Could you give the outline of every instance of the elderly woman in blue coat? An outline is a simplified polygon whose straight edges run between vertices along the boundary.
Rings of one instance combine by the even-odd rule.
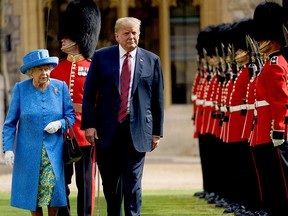
[[[21,72],[30,76],[30,79],[15,84],[12,94],[9,109],[3,127],[3,145],[4,157],[6,164],[13,168],[12,175],[11,206],[28,210],[30,210],[32,215],[43,215],[42,207],[47,206],[49,216],[57,215],[58,207],[67,205],[64,179],[63,148],[63,133],[66,129],[65,118],[69,120],[70,124],[74,124],[75,118],[74,110],[67,85],[63,82],[54,79],[50,79],[50,72],[58,63],[58,57],[50,57],[47,50],[42,49],[32,51],[23,57],[24,64],[20,69]]]

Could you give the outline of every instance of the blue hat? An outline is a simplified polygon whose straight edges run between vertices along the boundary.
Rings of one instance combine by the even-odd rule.
[[[54,67],[57,66],[57,65],[59,61],[58,57],[50,57],[49,54],[48,50],[44,49],[38,49],[40,50],[35,50],[30,52],[23,57],[23,59],[24,65],[20,67],[20,71],[24,74],[26,74],[27,70],[38,66],[50,64]]]

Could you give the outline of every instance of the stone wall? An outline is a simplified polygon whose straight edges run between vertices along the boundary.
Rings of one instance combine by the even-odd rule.
[[[229,1],[228,2],[228,9],[230,13],[232,18],[232,22],[237,21],[244,18],[252,18],[253,16],[254,11],[256,7],[259,3],[263,2],[263,0],[231,0]],[[274,0],[274,2],[276,2],[282,5],[282,0]]]

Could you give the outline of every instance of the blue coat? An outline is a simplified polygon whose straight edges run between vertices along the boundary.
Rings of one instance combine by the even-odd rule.
[[[32,83],[32,78],[18,83],[16,83],[12,93],[10,106],[3,128],[3,151],[13,150],[15,155],[12,177],[11,206],[25,209],[35,211],[36,209],[38,189],[41,154],[42,144],[45,145],[47,153],[51,163],[56,179],[56,183],[51,202],[51,207],[56,206],[63,206],[67,205],[64,179],[63,150],[63,133],[65,130],[65,122],[64,117],[69,119],[72,125],[75,120],[74,110],[67,85],[61,81],[50,79],[50,85],[43,91],[37,90]],[[58,133],[50,134],[44,130],[47,124],[55,120],[60,120],[62,124],[62,132]]]
[[[92,128],[96,128],[99,139],[96,143],[97,148],[105,148],[110,145],[117,125],[117,121],[120,99],[119,74],[119,47],[117,45],[97,50],[94,54],[85,83],[82,111],[82,122],[81,129]],[[138,47],[136,54],[134,74],[130,106],[130,127],[133,144],[136,150],[140,152],[147,152],[151,151],[152,139],[152,135],[163,136],[164,106],[163,88],[164,88],[161,64],[159,57],[151,52]]]

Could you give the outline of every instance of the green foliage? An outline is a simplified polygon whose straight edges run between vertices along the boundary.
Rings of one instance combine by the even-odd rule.
[[[163,190],[159,191],[143,191],[143,202],[141,215],[146,216],[212,216],[217,216],[223,215],[223,208],[215,208],[215,205],[209,204],[204,200],[193,196],[195,191],[191,190],[183,190],[179,191],[171,190]],[[0,193],[0,208],[1,216],[31,216],[30,212],[25,210],[14,208],[9,205],[10,195],[9,193]],[[100,216],[107,216],[106,211],[106,205],[104,197],[102,191],[100,194]],[[71,209],[72,213],[71,216],[76,216],[76,194],[77,193],[73,192],[70,197]],[[98,201],[96,196],[95,201],[95,207],[94,216],[98,216],[97,212],[98,208]],[[44,215],[47,215],[47,209],[43,208]],[[234,214],[224,214],[227,216],[230,216]]]

